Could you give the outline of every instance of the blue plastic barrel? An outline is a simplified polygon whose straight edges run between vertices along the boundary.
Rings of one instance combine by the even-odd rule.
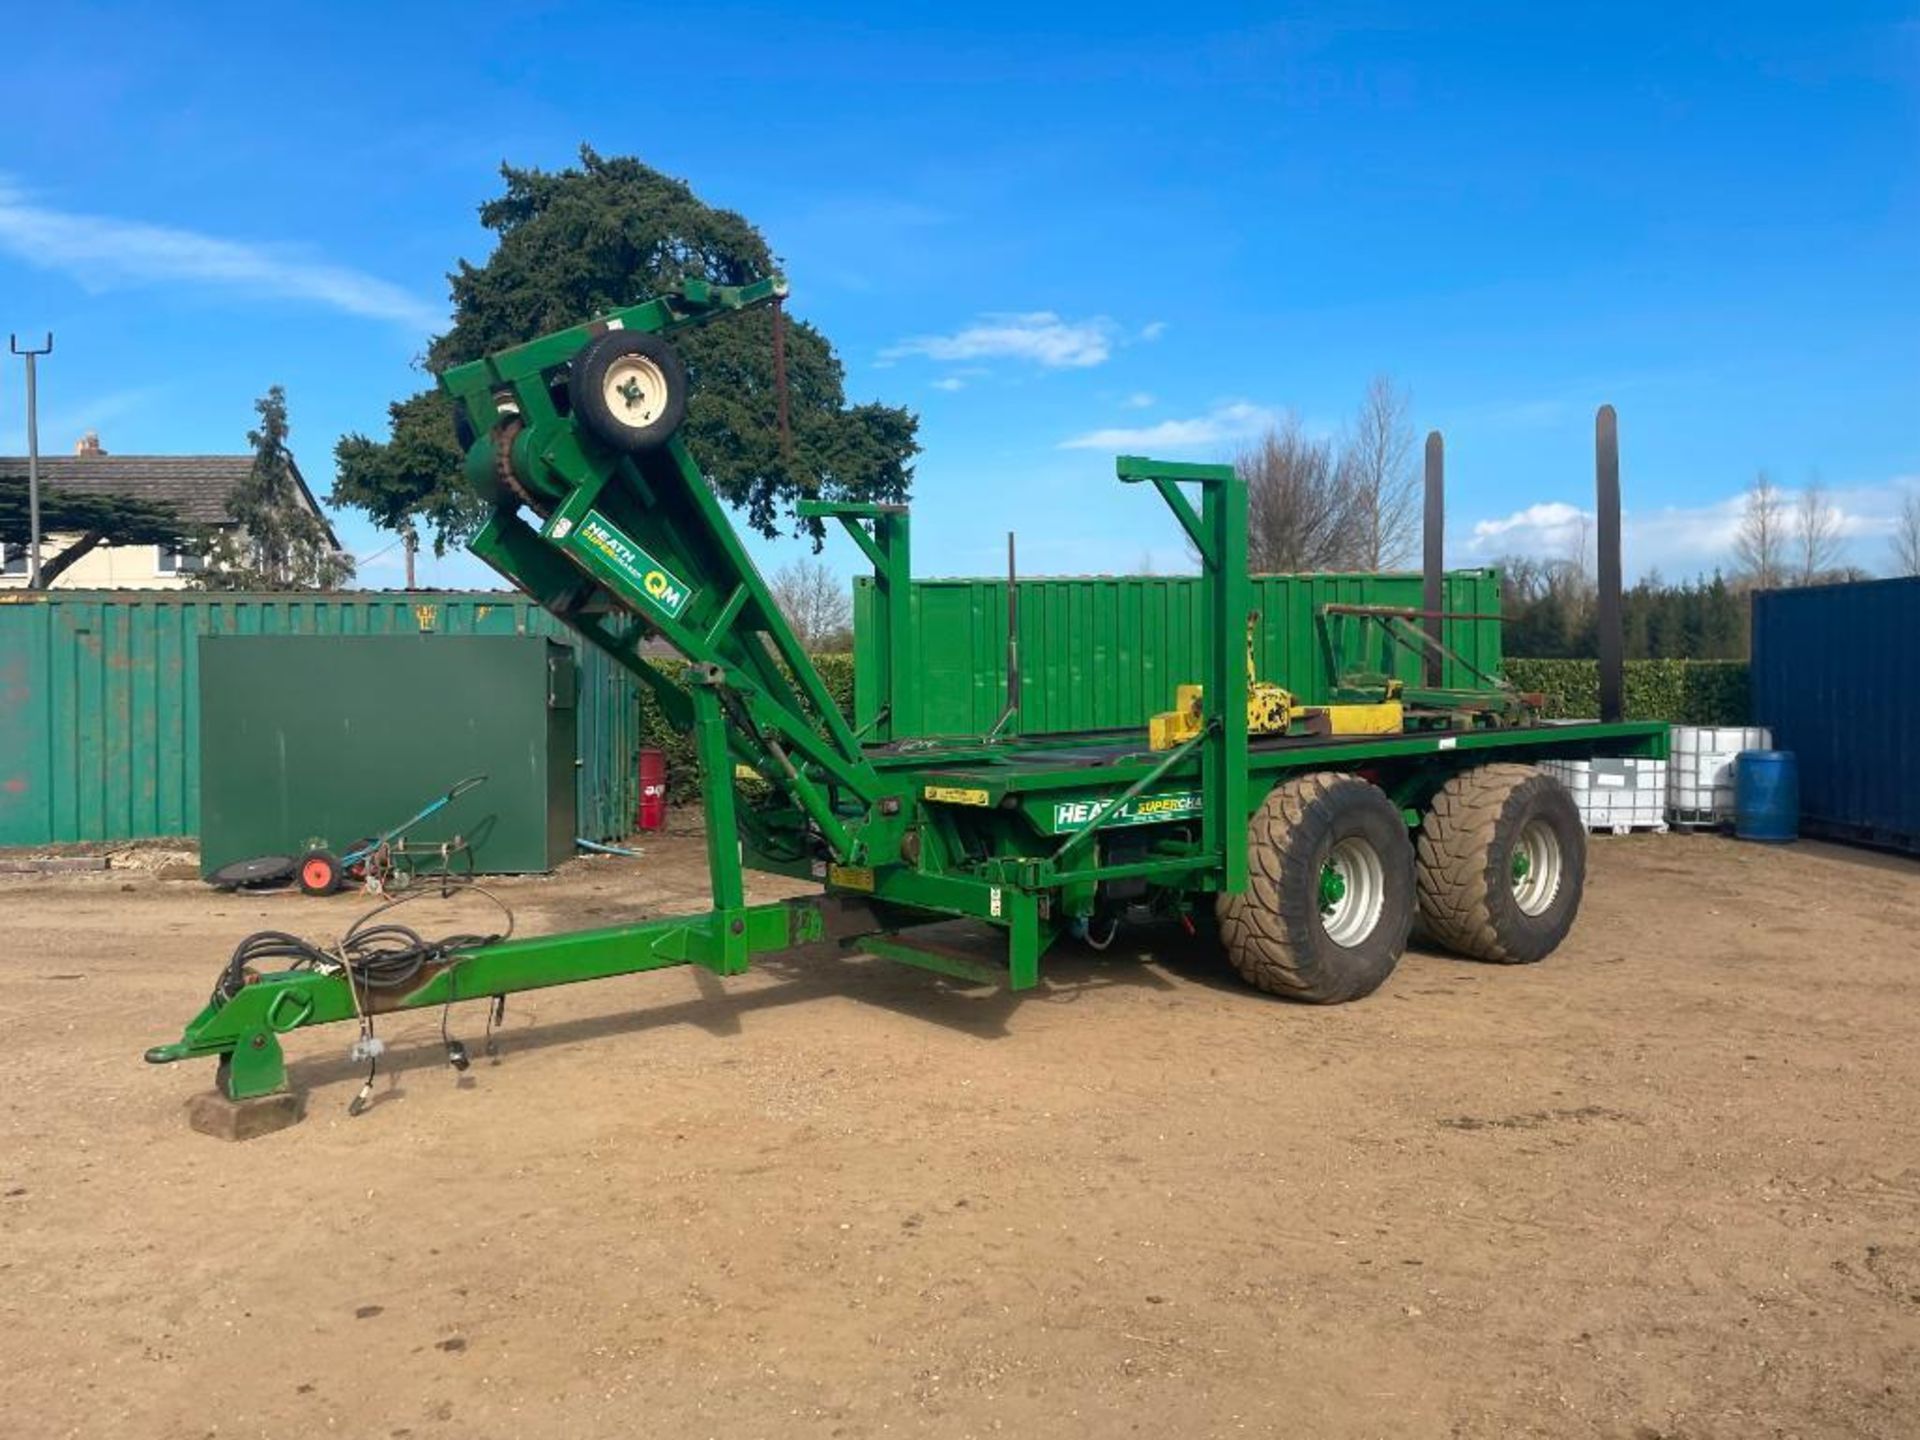
[[[1799,808],[1799,772],[1795,753],[1778,750],[1748,750],[1739,752],[1735,764],[1735,834],[1739,839],[1772,843],[1792,842],[1798,838]]]

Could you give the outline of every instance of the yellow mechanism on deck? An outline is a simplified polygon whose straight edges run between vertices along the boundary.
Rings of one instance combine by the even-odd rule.
[[[1254,617],[1248,622],[1247,655],[1248,686],[1247,721],[1249,736],[1287,734],[1297,721],[1302,723],[1302,733],[1342,735],[1397,734],[1405,724],[1398,680],[1388,680],[1384,701],[1301,707],[1292,693],[1280,686],[1257,678],[1254,656]],[[1200,734],[1205,724],[1203,685],[1183,684],[1176,687],[1175,708],[1149,717],[1149,745],[1155,750],[1168,750]]]

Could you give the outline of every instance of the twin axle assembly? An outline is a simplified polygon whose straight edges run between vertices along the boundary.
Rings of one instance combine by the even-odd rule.
[[[1420,610],[1330,605],[1316,618],[1340,677],[1329,704],[1301,706],[1276,678],[1250,674],[1246,491],[1231,467],[1119,457],[1118,480],[1155,488],[1201,560],[1205,663],[1144,730],[1022,733],[1016,678],[1003,724],[985,736],[904,735],[869,744],[844,719],[681,437],[689,380],[669,338],[676,331],[782,298],[786,284],[773,277],[738,288],[685,280],[669,293],[445,372],[440,382],[456,404],[467,480],[493,507],[471,549],[647,686],[671,724],[692,735],[700,764],[713,909],[706,913],[552,936],[419,941],[401,965],[343,945],[275,970],[237,958],[179,1041],[148,1051],[150,1061],[215,1058],[225,1095],[239,1101],[285,1088],[281,1035],[306,1026],[377,1015],[682,964],[737,975],[758,955],[825,941],[975,982],[1033,988],[1048,949],[1065,936],[1108,936],[1124,918],[1216,921],[1228,960],[1256,987],[1306,1001],[1341,1002],[1371,993],[1398,963],[1416,911],[1439,944],[1486,961],[1534,962],[1552,951],[1575,921],[1584,877],[1585,834],[1570,797],[1531,763],[1544,757],[1665,756],[1665,726],[1619,721],[1555,723],[1492,674],[1480,690],[1442,689],[1439,600]],[[809,500],[800,513],[837,520],[872,563],[889,713],[916,714],[908,512],[901,506]],[[919,926],[965,916],[1005,933],[1004,966],[958,956],[919,935]],[[742,866],[820,882],[818,894],[773,905],[747,905]],[[1429,443],[1429,597],[1438,596],[1438,447]],[[683,683],[666,678],[645,656],[656,637],[688,661]],[[1415,681],[1390,662],[1396,646],[1426,661]],[[1602,410],[1603,473],[1613,417]]]

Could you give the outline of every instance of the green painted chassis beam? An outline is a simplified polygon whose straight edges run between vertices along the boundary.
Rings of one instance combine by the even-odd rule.
[[[691,964],[725,975],[743,973],[753,955],[784,950],[826,938],[818,900],[810,899],[657,919],[624,926],[508,941],[457,954],[446,964],[426,968],[408,990],[355,989],[344,972],[292,971],[263,974],[224,1003],[210,1001],[175,1043],[151,1048],[145,1056],[152,1064],[207,1057],[230,1060],[225,1086],[232,1099],[246,1099],[285,1088],[284,1060],[278,1037],[297,1029],[382,1014]]]
[[[912,967],[979,985],[1000,986],[1006,978],[1003,973],[960,956],[920,947],[898,936],[875,935],[848,942],[848,948]]]

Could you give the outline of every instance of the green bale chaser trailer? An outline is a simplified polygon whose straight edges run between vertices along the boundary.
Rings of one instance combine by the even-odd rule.
[[[471,548],[505,577],[635,674],[694,741],[701,769],[713,908],[707,913],[529,939],[456,938],[413,946],[242,947],[180,1040],[148,1051],[150,1061],[216,1058],[221,1090],[238,1101],[286,1087],[280,1035],[301,1027],[477,998],[689,963],[732,976],[760,955],[821,942],[1019,991],[1038,985],[1049,949],[1066,938],[1105,945],[1118,927],[1154,918],[1216,925],[1228,961],[1255,987],[1308,1002],[1335,1003],[1367,996],[1393,972],[1417,913],[1433,940],[1466,956],[1507,963],[1540,961],[1569,933],[1583,892],[1587,838],[1569,795],[1533,766],[1542,757],[1665,756],[1664,726],[1618,722],[1617,660],[1602,723],[1554,723],[1490,673],[1475,688],[1442,687],[1437,436],[1430,444],[1426,607],[1326,606],[1318,622],[1338,680],[1324,704],[1299,704],[1281,677],[1252,675],[1246,493],[1231,467],[1120,457],[1118,481],[1154,487],[1200,558],[1205,604],[1200,663],[1145,729],[1024,735],[1015,704],[986,735],[857,734],[839,711],[679,434],[689,384],[671,334],[784,296],[777,277],[738,288],[686,280],[669,293],[457,368],[440,377],[458,407],[467,478],[493,509]],[[803,513],[836,519],[870,560],[891,706],[908,711],[918,677],[909,612],[909,520],[903,507],[808,502]],[[927,938],[922,927],[962,916],[1005,933],[1005,965],[986,965]],[[1603,583],[1618,601],[1617,480],[1610,411],[1601,411]],[[819,892],[775,904],[746,904],[742,866],[818,882]],[[647,664],[645,644],[657,636],[688,661],[684,689]],[[1384,644],[1411,646],[1425,657],[1418,685],[1378,661]]]

